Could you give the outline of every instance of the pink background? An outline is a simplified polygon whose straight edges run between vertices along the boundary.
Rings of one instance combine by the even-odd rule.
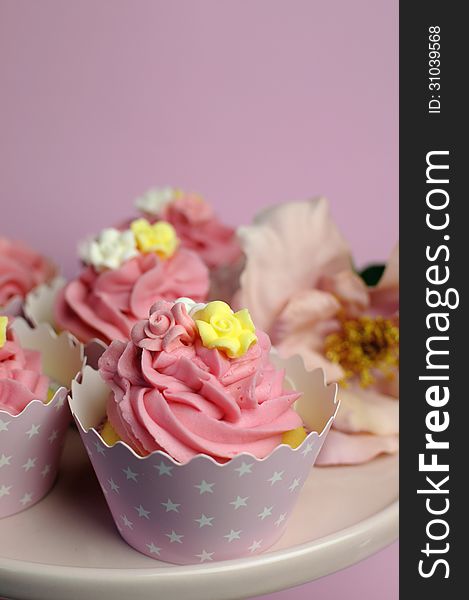
[[[329,196],[336,219],[353,246],[357,264],[387,257],[398,236],[398,0],[264,0],[236,1],[82,0],[78,2],[0,0],[0,186],[2,234],[23,238],[58,260],[67,275],[76,271],[75,243],[83,236],[130,215],[132,199],[151,185],[167,183],[201,191],[232,224],[249,221],[256,211],[267,204],[322,194]],[[335,599],[346,595],[347,600],[397,599],[397,544],[359,565],[305,586],[270,596],[271,600]]]

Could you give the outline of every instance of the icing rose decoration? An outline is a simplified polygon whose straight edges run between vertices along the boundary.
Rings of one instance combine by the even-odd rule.
[[[187,345],[193,342],[197,334],[197,330],[194,322],[188,314],[184,304],[178,302],[171,306],[167,301],[157,301],[150,309],[150,314],[148,320],[142,320],[136,323],[131,332],[131,337],[134,344],[139,347],[154,351],[171,351],[181,345]]]
[[[6,317],[0,317],[0,342],[4,340],[0,345],[0,411],[5,411],[14,416],[19,414],[33,400],[37,399],[45,402],[47,399],[49,380],[42,372],[40,352],[22,348],[15,332],[5,322]]]
[[[23,298],[33,289],[42,284],[50,281],[55,277],[57,270],[53,263],[28,247],[22,243],[4,238],[0,236],[0,307],[5,306],[15,297]]]
[[[118,269],[125,262],[138,255],[135,237],[132,231],[128,230],[121,232],[114,228],[107,228],[102,231],[96,239],[88,239],[79,246],[79,254],[84,263],[93,265],[98,272],[107,269]]]
[[[242,356],[247,352],[251,345],[257,341],[257,337],[255,333],[255,328],[247,308],[234,313],[229,305],[221,301],[214,301],[209,303],[201,310],[195,312],[193,316],[204,346],[211,349],[216,348],[223,351],[231,358],[238,358]]]
[[[291,406],[301,394],[284,388],[284,371],[275,369],[269,359],[270,341],[266,334],[257,330],[257,343],[250,346],[243,356],[231,358],[222,351],[207,348],[203,345],[184,303],[159,302],[151,308],[149,320],[134,325],[130,342],[113,341],[99,359],[99,372],[111,389],[107,405],[107,416],[114,439],[120,438],[143,457],[156,450],[163,450],[182,464],[201,452],[223,462],[242,452],[248,452],[262,459],[283,441],[283,433],[301,428],[302,420]]]
[[[156,253],[162,259],[170,258],[176,250],[179,244],[175,229],[170,223],[163,221],[159,221],[151,225],[147,220],[142,218],[136,220],[131,223],[130,228],[134,235],[139,250],[144,253]]]
[[[152,188],[139,197],[135,201],[135,205],[137,209],[149,215],[159,215],[166,205],[172,201],[182,193],[180,190],[168,186],[161,188]]]

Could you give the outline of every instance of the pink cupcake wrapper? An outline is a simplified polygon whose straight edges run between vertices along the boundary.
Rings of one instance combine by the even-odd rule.
[[[132,547],[152,558],[178,564],[189,564],[251,556],[264,551],[274,544],[282,534],[304,483],[328,432],[338,408],[335,385],[325,386],[323,371],[306,372],[298,356],[283,362],[290,380],[301,390],[307,384],[307,393],[297,404],[297,408],[311,432],[297,449],[282,444],[263,460],[248,454],[242,454],[222,465],[206,455],[198,455],[186,464],[177,463],[165,452],[158,451],[142,458],[122,441],[109,448],[95,429],[105,414],[105,403],[109,391],[97,372],[86,366],[80,379],[73,382],[70,405],[83,441],[120,534]]]
[[[17,319],[13,324],[23,347],[41,351],[44,372],[55,382],[65,386],[58,389],[49,403],[45,404],[39,400],[31,401],[21,413],[15,416],[0,410],[0,518],[8,516],[29,508],[45,496],[52,486],[56,478],[64,440],[71,417],[67,401],[67,391],[73,378],[83,365],[83,348],[73,337],[65,333],[58,336],[46,323],[32,329],[23,319]]]

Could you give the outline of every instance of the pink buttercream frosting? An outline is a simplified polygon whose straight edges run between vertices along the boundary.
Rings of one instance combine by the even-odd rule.
[[[0,306],[4,306],[13,298],[17,296],[24,298],[26,294],[39,285],[49,281],[56,275],[56,269],[53,263],[30,248],[22,243],[4,238],[0,236]]]
[[[186,194],[173,200],[164,207],[159,218],[166,220],[174,226],[183,246],[196,252],[210,269],[232,265],[240,259],[242,252],[234,229],[221,223],[208,203],[196,194]]]
[[[39,352],[22,348],[14,331],[8,326],[6,336],[6,342],[0,349],[0,411],[5,411],[14,416],[22,412],[29,402],[35,399],[45,401],[47,397],[49,378],[42,373],[41,357]]]
[[[136,324],[132,331],[132,340],[128,342],[114,341],[104,353],[99,362],[100,374],[112,389],[107,406],[108,419],[120,438],[142,456],[161,449],[183,464],[201,452],[223,462],[244,451],[261,458],[265,457],[282,442],[282,434],[303,425],[300,417],[291,406],[300,394],[284,389],[284,372],[276,370],[269,360],[270,340],[264,332],[257,330],[258,341],[240,358],[230,359],[221,351],[203,347],[193,321],[188,315],[184,304],[159,301],[150,309],[150,318]]]
[[[156,300],[163,299],[170,300],[187,295],[198,301],[205,301],[209,286],[208,270],[199,257],[191,251],[181,248],[170,259],[162,260],[155,254],[142,254],[126,262],[118,269],[98,272],[91,266],[86,267],[77,279],[68,283],[58,295],[54,311],[56,322],[60,328],[70,331],[82,341],[87,342],[93,338],[98,338],[108,343],[113,340],[128,340],[132,327],[137,321],[146,317],[150,308]]]

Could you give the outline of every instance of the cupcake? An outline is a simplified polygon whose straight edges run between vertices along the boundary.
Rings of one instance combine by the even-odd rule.
[[[114,340],[101,356],[98,372],[87,366],[80,378],[73,382],[70,406],[118,529],[128,543],[148,556],[179,564],[234,558],[258,553],[268,548],[279,538],[337,411],[336,386],[325,387],[322,371],[307,374],[299,356],[284,362],[272,353],[268,336],[254,326],[246,309],[234,313],[225,302],[215,301],[204,305],[181,299],[173,303],[160,301],[151,307],[149,317],[136,323],[127,342]]]
[[[49,491],[56,478],[64,437],[72,417],[65,401],[71,380],[82,367],[82,348],[68,334],[57,336],[46,323],[33,329],[22,319],[18,318],[13,323],[7,316],[0,316],[0,517],[4,517],[26,509],[36,503]]]
[[[23,302],[27,294],[42,284],[50,283],[57,274],[57,269],[53,263],[21,242],[14,241],[0,236],[0,313],[15,315],[20,314]]]
[[[85,266],[80,275],[62,288],[55,299],[53,312],[54,322],[60,329],[69,331],[85,344],[95,338],[107,343],[113,340],[127,340],[134,324],[148,315],[148,311],[155,301],[162,299],[171,300],[183,295],[190,295],[201,302],[206,298],[209,286],[208,268],[195,253],[182,246],[174,228],[169,222],[161,221],[152,224],[142,217],[130,223],[129,228],[122,231],[112,228],[105,229],[95,238],[87,240],[80,245],[79,253]]]
[[[198,194],[168,187],[159,189],[155,188],[149,190],[135,201],[136,208],[147,218],[152,222],[162,219],[172,224],[175,229],[183,247],[196,252],[207,266],[210,272],[211,286],[209,298],[219,298],[229,301],[238,286],[238,279],[243,263],[243,255],[234,229],[224,224],[219,220],[210,204]]]

